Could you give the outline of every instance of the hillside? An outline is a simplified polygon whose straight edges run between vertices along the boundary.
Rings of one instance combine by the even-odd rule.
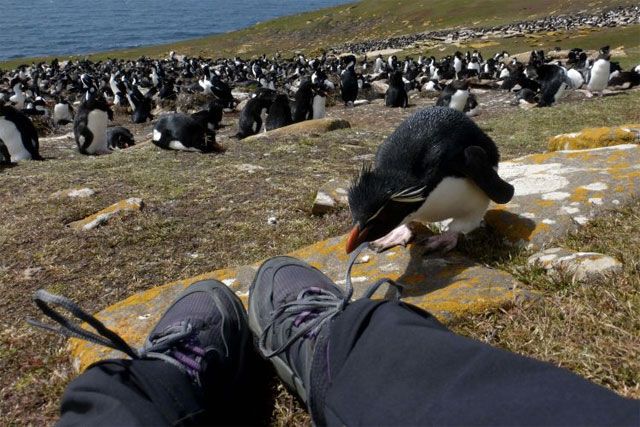
[[[298,51],[314,53],[342,43],[380,39],[395,36],[455,27],[470,27],[500,25],[521,20],[530,20],[552,15],[567,14],[583,11],[592,11],[602,8],[636,4],[631,0],[594,0],[585,5],[583,1],[567,0],[530,2],[523,0],[470,0],[461,5],[457,0],[400,1],[396,0],[363,0],[356,3],[275,19],[244,29],[225,34],[161,45],[83,55],[94,61],[110,57],[135,58],[144,55],[154,57],[165,56],[171,49],[190,56],[219,57],[232,57],[236,55],[248,57],[279,52],[286,56]],[[20,64],[47,58],[23,59],[0,62],[1,68],[12,68]]]

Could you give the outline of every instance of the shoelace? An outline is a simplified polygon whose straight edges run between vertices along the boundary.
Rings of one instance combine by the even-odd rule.
[[[152,344],[140,349],[134,349],[121,337],[98,320],[67,298],[53,294],[41,289],[35,293],[33,299],[44,314],[59,324],[58,328],[30,318],[26,319],[29,324],[64,336],[77,338],[123,352],[133,359],[151,358],[163,360],[175,366],[192,377],[199,384],[199,377],[200,363],[204,355],[204,351],[194,340],[194,330],[192,324],[184,322],[170,326],[154,337]],[[55,305],[61,307],[77,318],[91,326],[97,333],[83,328],[51,307]]]
[[[351,278],[352,268],[361,252],[370,245],[365,241],[352,252],[349,259],[345,276],[345,294],[341,297],[327,290],[316,287],[310,287],[300,292],[295,300],[282,305],[271,314],[271,318],[260,337],[258,341],[261,352],[267,357],[272,357],[286,350],[295,342],[302,337],[315,337],[326,323],[338,314],[342,312],[351,300],[354,290]],[[276,325],[288,329],[295,327],[299,328],[287,341],[275,349],[270,351],[266,345],[267,338]],[[371,298],[382,284],[387,283],[395,289],[394,300],[400,299],[403,286],[388,278],[382,278],[369,286],[362,298]]]

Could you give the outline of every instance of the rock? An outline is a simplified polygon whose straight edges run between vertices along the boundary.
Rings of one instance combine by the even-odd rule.
[[[88,188],[81,188],[79,189],[70,189],[58,191],[51,195],[52,198],[60,198],[64,197],[75,198],[84,198],[89,197],[95,194],[95,190]]]
[[[354,106],[358,106],[370,104],[370,101],[366,99],[359,99],[354,102]]]
[[[389,84],[379,80],[378,80],[371,82],[371,86],[374,91],[379,95],[380,95],[384,96],[389,88]]]
[[[443,258],[424,255],[422,247],[412,246],[408,248],[394,248],[382,254],[378,254],[367,251],[360,256],[360,262],[353,266],[352,277],[356,298],[362,297],[370,284],[383,277],[389,277],[405,286],[403,301],[426,309],[445,322],[458,317],[510,305],[522,300],[535,299],[537,295],[524,289],[520,283],[508,273],[489,268],[453,253]],[[133,346],[141,345],[149,331],[176,296],[188,285],[200,280],[211,279],[220,280],[237,293],[246,303],[247,293],[254,274],[261,262],[248,266],[218,270],[153,288],[134,295],[101,311],[97,316],[108,327],[116,331]],[[301,259],[320,269],[340,286],[344,286],[344,277],[348,256],[345,252],[346,235],[322,241],[293,252],[289,255]],[[72,339],[70,345],[75,367],[82,369],[102,358],[122,356],[116,352],[88,342]],[[385,292],[384,286],[373,297],[384,298]]]
[[[572,282],[588,282],[604,276],[620,273],[623,267],[622,263],[613,257],[593,252],[577,252],[559,247],[555,247],[537,253],[529,257],[527,264],[531,266],[543,268],[553,277],[559,280],[568,280]]]
[[[515,196],[508,205],[491,206],[485,216],[485,222],[509,243],[520,244],[533,248],[540,248],[549,241],[560,237],[586,223],[600,212],[614,208],[637,196],[640,189],[640,146],[627,144],[589,150],[552,152],[527,156],[499,164],[499,175],[515,186]]]
[[[267,224],[272,225],[276,225],[278,221],[276,217],[272,216],[267,219]]]
[[[254,174],[255,172],[260,170],[264,170],[264,167],[258,165],[248,164],[241,164],[235,166],[240,172],[244,172],[250,174]]]
[[[70,223],[69,226],[76,230],[85,231],[93,229],[108,222],[111,218],[124,212],[131,212],[140,211],[143,206],[143,201],[139,198],[130,198],[116,203],[84,219]]]
[[[626,125],[614,127],[587,128],[575,133],[560,134],[549,139],[548,145],[549,151],[570,150],[597,148],[623,144],[640,143],[640,124]]]
[[[235,111],[238,112],[242,112],[242,111],[248,102],[248,99],[244,99],[235,106]]]
[[[257,134],[246,138],[241,141],[246,142],[250,142],[262,138],[279,138],[297,136],[307,136],[315,134],[323,134],[332,131],[351,127],[350,123],[346,120],[340,119],[322,118],[324,119],[309,120],[297,123],[270,131]]]
[[[343,179],[332,179],[324,184],[318,191],[312,207],[312,214],[317,215],[321,215],[333,211],[338,206],[348,206],[348,189],[351,185],[350,181]]]

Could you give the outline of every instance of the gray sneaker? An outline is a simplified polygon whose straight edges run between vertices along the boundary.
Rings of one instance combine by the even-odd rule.
[[[249,291],[249,326],[258,339],[259,352],[272,362],[281,380],[289,387],[309,406],[313,406],[310,397],[312,393],[311,375],[312,366],[327,369],[326,358],[314,360],[314,355],[326,347],[330,322],[346,308],[352,296],[351,270],[358,254],[367,246],[366,242],[352,253],[348,264],[346,276],[346,290],[342,291],[322,272],[302,261],[289,257],[275,257],[264,262],[258,271]],[[400,289],[399,285],[388,279],[382,279],[371,286],[363,297],[369,298],[381,284],[388,283]],[[316,372],[314,376],[314,383],[323,381],[323,375],[328,377],[328,373]]]
[[[93,316],[84,311],[69,299],[40,290],[33,297],[39,309],[62,326],[57,328],[28,318],[30,324],[71,337],[79,338],[121,351],[135,359],[161,359],[187,374],[197,386],[201,387],[206,396],[212,393],[209,384],[222,384],[241,385],[247,358],[252,354],[253,348],[243,305],[237,296],[223,283],[213,280],[207,280],[191,284],[170,306],[149,335],[142,349],[137,350],[129,346],[119,335],[107,328]],[[74,316],[90,325],[97,333],[83,328],[51,307],[55,305],[63,308]],[[213,394],[231,394],[228,389]]]

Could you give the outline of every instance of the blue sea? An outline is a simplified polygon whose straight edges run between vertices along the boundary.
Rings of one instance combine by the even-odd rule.
[[[24,57],[87,53],[165,43],[235,30],[277,17],[348,3],[354,0],[103,0],[0,0],[0,60]]]

